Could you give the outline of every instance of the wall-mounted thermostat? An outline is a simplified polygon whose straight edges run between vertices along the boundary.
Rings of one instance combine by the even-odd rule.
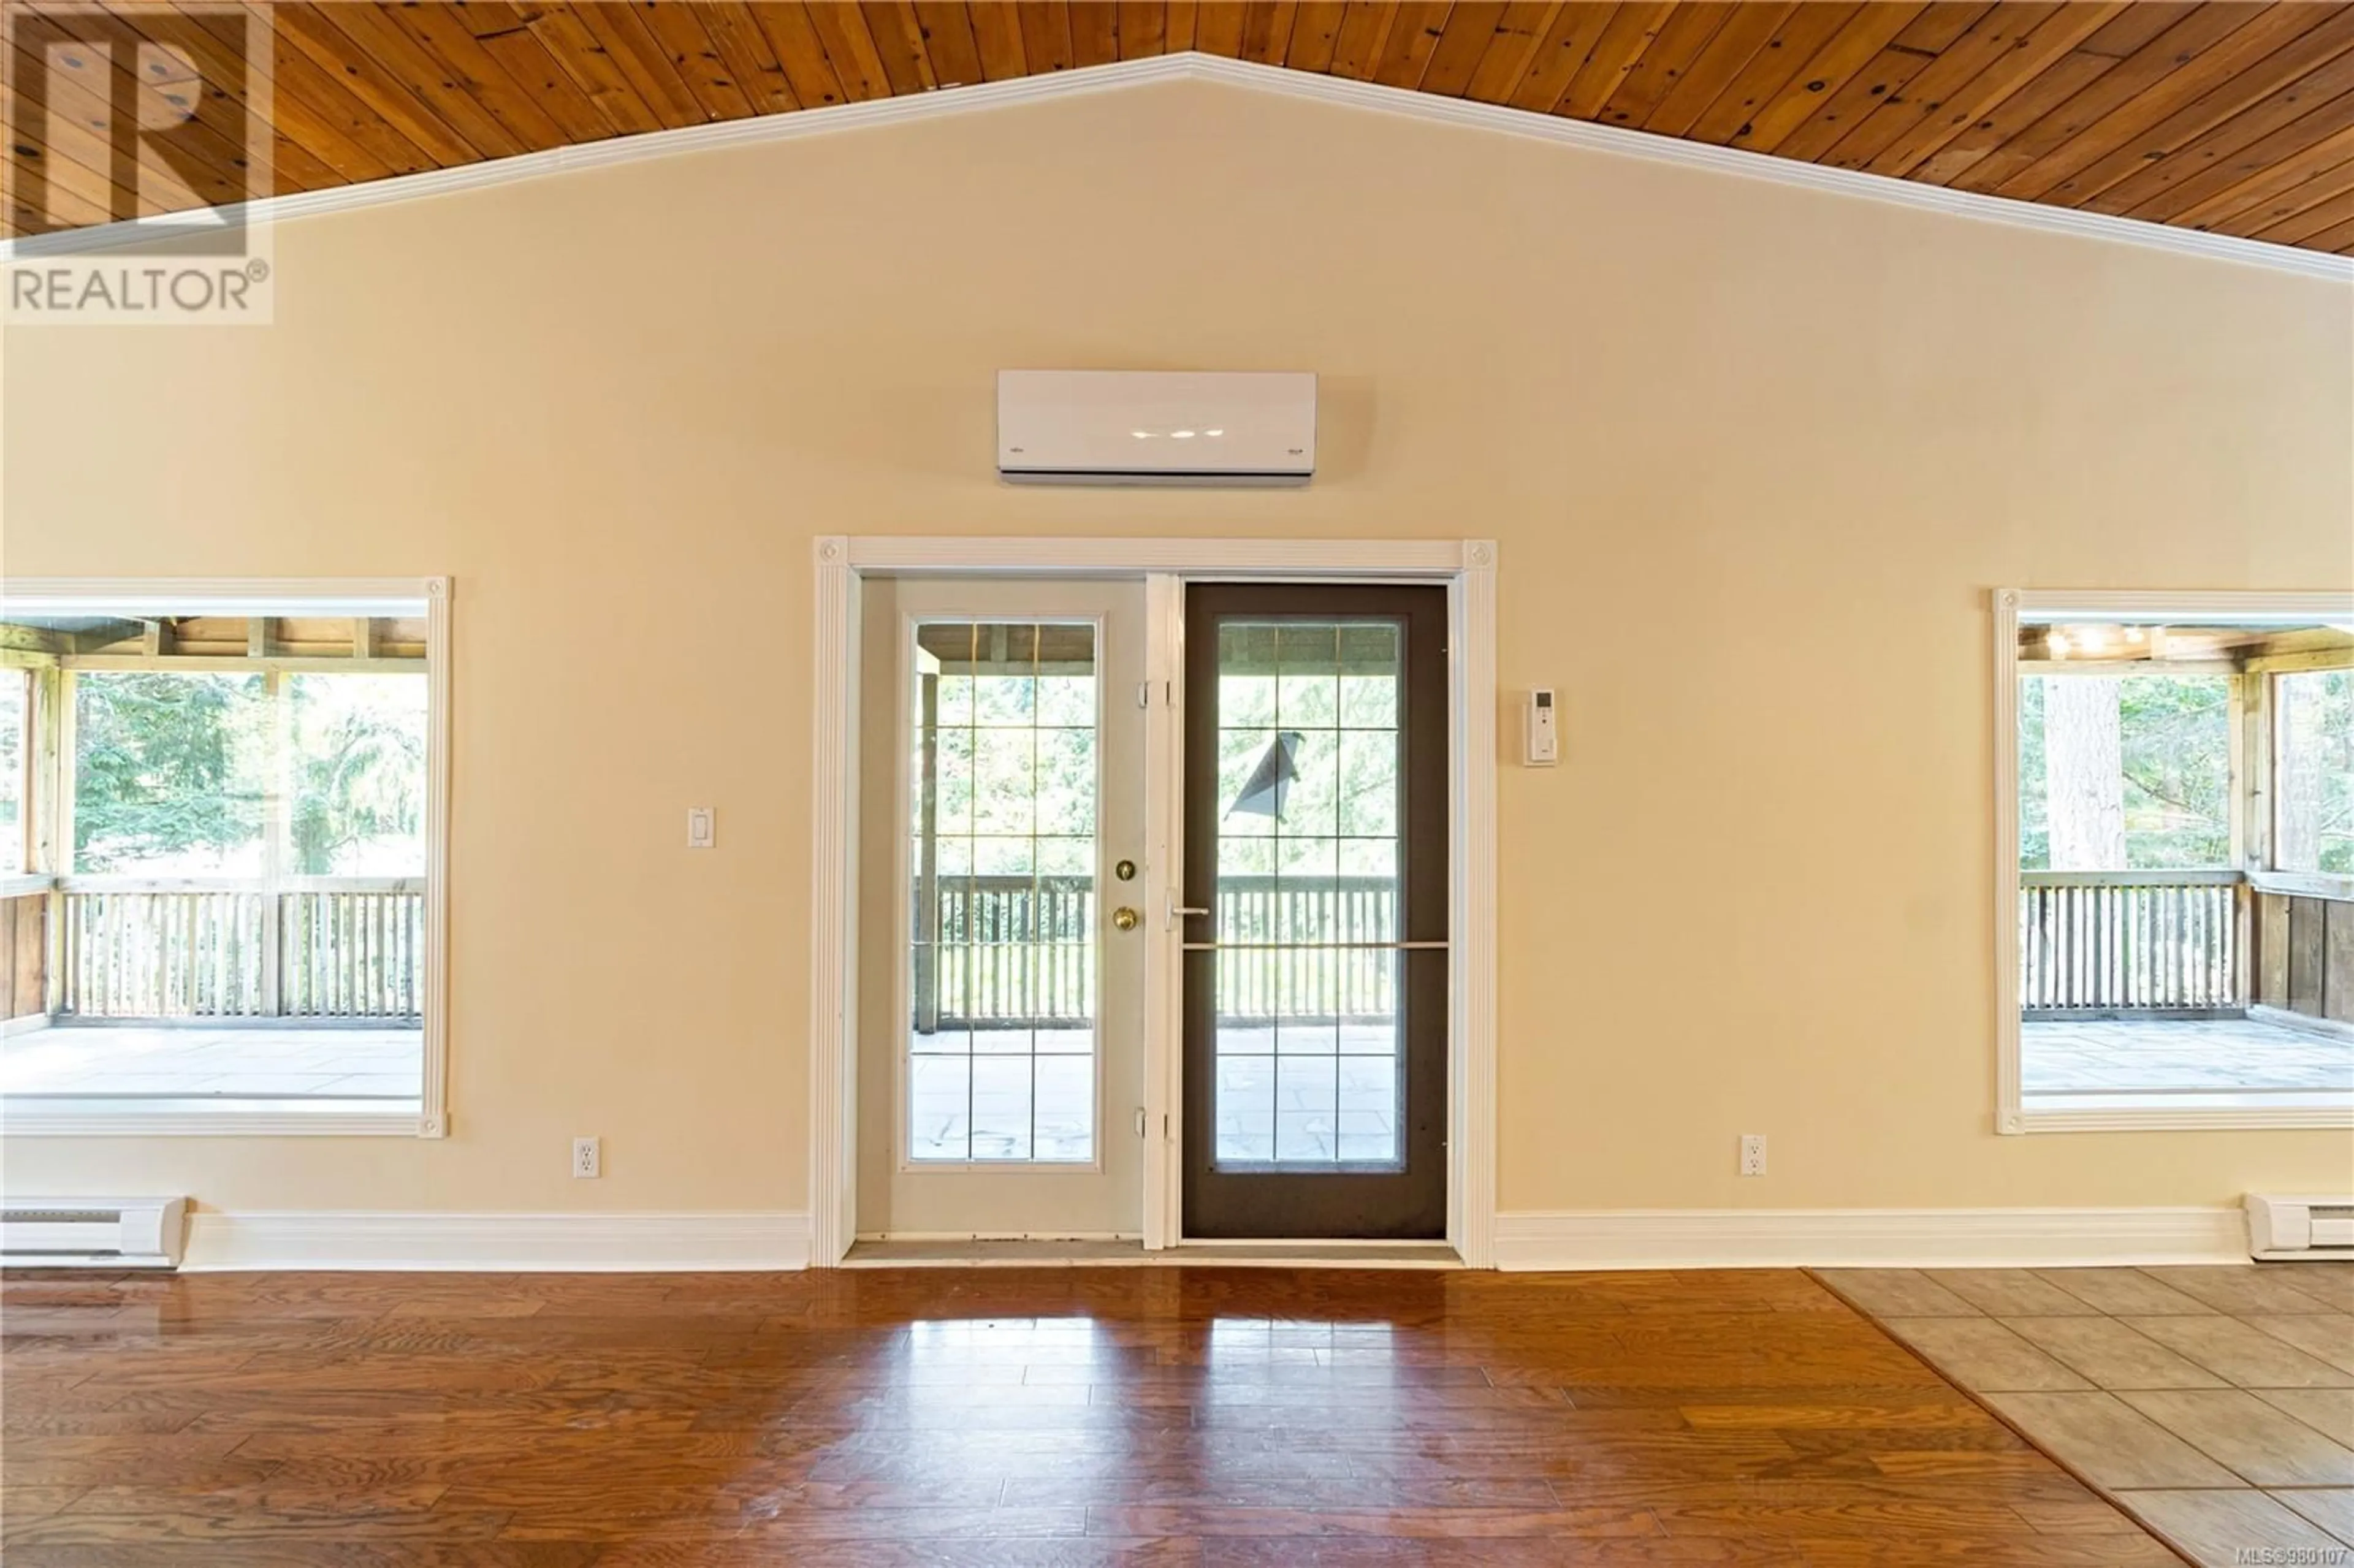
[[[1525,713],[1525,765],[1532,767],[1554,766],[1558,759],[1558,749],[1554,693],[1552,689],[1537,689],[1530,692]]]

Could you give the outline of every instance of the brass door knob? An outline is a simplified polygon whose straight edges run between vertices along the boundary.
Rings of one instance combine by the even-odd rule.
[[[1135,908],[1122,906],[1115,909],[1112,916],[1113,924],[1119,930],[1125,931],[1132,930],[1138,926],[1140,916]]]

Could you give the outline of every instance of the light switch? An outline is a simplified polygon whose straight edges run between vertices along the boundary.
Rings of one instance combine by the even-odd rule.
[[[714,847],[716,841],[716,810],[709,807],[690,807],[687,813],[687,847],[694,849],[708,849]]]

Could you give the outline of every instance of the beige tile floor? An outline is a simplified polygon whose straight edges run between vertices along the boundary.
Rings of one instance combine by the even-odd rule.
[[[2354,1265],[2330,1263],[2134,1268],[1819,1271],[1822,1281],[2198,1563],[2232,1567],[2259,1563],[2354,1565]]]

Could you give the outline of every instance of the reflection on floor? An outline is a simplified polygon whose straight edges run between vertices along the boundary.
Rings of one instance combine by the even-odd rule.
[[[0,1534],[9,1568],[746,1568],[756,1564],[1262,1568],[1553,1568],[1565,1564],[1872,1568],[2015,1564],[2158,1568],[2174,1561],[2160,1544],[1813,1281],[1794,1271],[1553,1275],[1181,1267],[822,1270],[793,1275],[195,1275],[120,1277],[11,1275],[5,1282],[8,1502]]]
[[[2230,1090],[2331,1090],[2354,1093],[2354,1040],[2252,1020],[2028,1020],[2021,1024],[2021,1085],[2026,1095]]]
[[[1818,1276],[2084,1478],[2104,1490],[2201,1564],[2354,1563],[2354,1265],[2284,1264],[2238,1266],[2018,1270],[1831,1270]]]
[[[0,1040],[0,1094],[10,1096],[226,1097],[251,1098],[293,1097],[418,1098],[422,1076],[422,1032],[416,1028],[334,1027],[229,1027],[207,1024],[108,1025],[59,1025]]]

